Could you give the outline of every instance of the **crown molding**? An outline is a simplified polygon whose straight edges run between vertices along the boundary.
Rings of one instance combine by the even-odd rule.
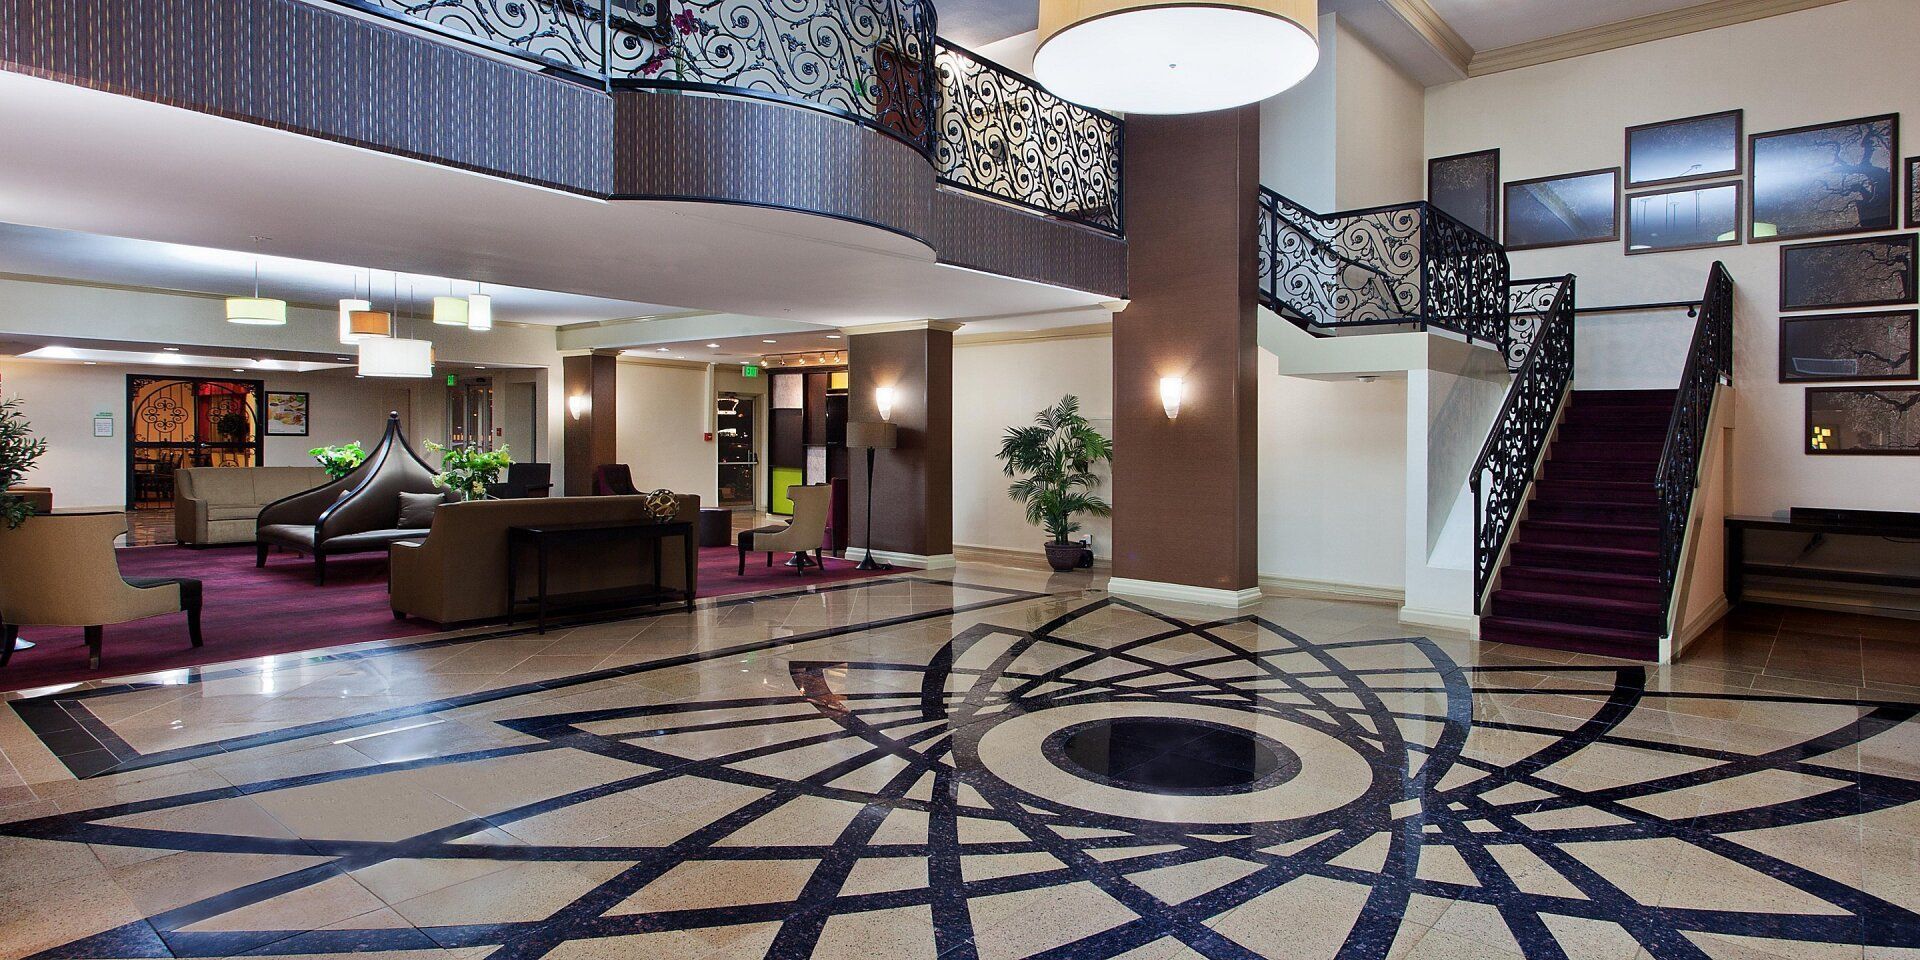
[[[1385,4],[1416,34],[1431,48],[1463,75],[1467,74],[1476,52],[1426,0],[1384,0]]]
[[[913,320],[915,321],[894,322],[845,327],[841,328],[843,336],[852,337],[861,335],[926,330],[952,333],[962,328],[965,323],[947,320]]]
[[[955,347],[966,347],[1013,343],[1102,338],[1112,337],[1112,322],[1105,322],[1052,328],[1038,330],[995,333],[984,333],[955,336]]]
[[[1472,77],[1578,57],[1642,43],[1714,29],[1833,4],[1842,0],[1711,0],[1693,6],[1602,25],[1578,31],[1476,53],[1467,65],[1466,73]],[[1424,0],[1388,0],[1398,9],[1404,1],[1424,4]]]

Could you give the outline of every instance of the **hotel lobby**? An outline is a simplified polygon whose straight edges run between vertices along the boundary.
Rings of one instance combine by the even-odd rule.
[[[161,0],[132,9],[14,0],[0,12],[0,127],[33,135],[0,138],[0,958],[712,958],[1571,960],[1920,959],[1920,151],[1899,141],[1920,17],[1912,0],[1101,0],[864,0],[848,5],[587,0]]]

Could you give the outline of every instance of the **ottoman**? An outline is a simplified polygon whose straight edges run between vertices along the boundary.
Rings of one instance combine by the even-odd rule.
[[[702,507],[699,512],[698,531],[698,542],[700,547],[726,547],[732,544],[732,525],[733,511],[725,508]]]

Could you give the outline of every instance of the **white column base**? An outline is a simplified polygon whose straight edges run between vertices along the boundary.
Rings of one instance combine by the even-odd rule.
[[[1240,608],[1259,604],[1264,594],[1257,586],[1235,590],[1208,588],[1176,583],[1120,578],[1108,578],[1107,591],[1115,595],[1221,607]]]
[[[872,557],[878,562],[899,566],[913,567],[927,570],[952,568],[957,564],[952,554],[934,555],[930,556],[881,550],[872,550]],[[845,559],[857,561],[864,559],[867,554],[865,548],[854,547],[846,551]]]
[[[1463,634],[1477,640],[1479,631],[1479,616],[1448,611],[1401,606],[1397,620],[1404,625],[1438,628]]]

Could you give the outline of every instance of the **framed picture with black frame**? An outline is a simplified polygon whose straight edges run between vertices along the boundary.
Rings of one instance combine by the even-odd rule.
[[[1781,311],[1878,307],[1916,303],[1916,234],[1893,235],[1782,245],[1779,275]]]
[[[1779,350],[1779,383],[1850,381],[1908,380],[1916,378],[1916,352],[1920,352],[1920,311],[1893,311],[1787,316],[1780,317]]]
[[[1499,205],[1499,149],[1491,149],[1430,159],[1428,163],[1428,200],[1436,207],[1496,240],[1500,228]]]
[[[1625,184],[1628,189],[1738,176],[1743,172],[1742,141],[1744,110],[1735,110],[1627,127],[1625,133]]]
[[[1509,251],[1616,241],[1620,239],[1620,168],[1616,167],[1506,183],[1503,195],[1503,240]]]
[[[1907,209],[1904,226],[1908,229],[1920,229],[1920,156],[1908,158],[1905,162],[1905,174]]]
[[[1676,187],[1627,195],[1625,199],[1625,253],[1635,255],[1741,244],[1741,183],[1736,181],[1719,184]]]
[[[310,435],[310,394],[305,392],[291,392],[269,391],[264,394],[265,434],[269,436],[282,436],[305,437]]]
[[[1920,456],[1920,386],[1880,387],[1811,387],[1805,389],[1805,452],[1809,455],[1843,455]]]
[[[1894,168],[1898,154],[1898,115],[1885,115],[1755,134],[1749,138],[1749,165],[1752,180],[1749,237],[1755,243],[1895,229],[1898,186]]]

